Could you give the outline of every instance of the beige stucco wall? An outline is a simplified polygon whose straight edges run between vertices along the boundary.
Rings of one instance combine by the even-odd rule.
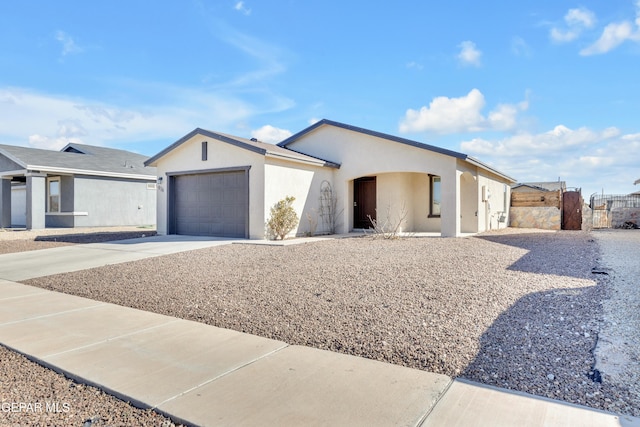
[[[158,234],[167,234],[167,188],[168,182],[167,173],[187,171],[200,171],[223,168],[242,167],[250,166],[249,175],[249,230],[250,238],[262,238],[264,234],[264,214],[265,210],[264,197],[264,186],[263,181],[265,165],[265,157],[260,154],[223,142],[201,135],[196,135],[158,160],[157,165],[157,175],[163,178],[162,183],[158,185],[157,198],[157,213],[158,217],[157,228]],[[208,141],[208,160],[202,162],[201,151],[201,141]]]
[[[288,196],[292,196],[296,199],[293,206],[299,218],[299,224],[289,235],[304,235],[312,232],[310,223],[307,217],[308,213],[317,223],[315,234],[324,233],[322,220],[319,216],[320,192],[323,181],[333,184],[333,169],[325,167],[309,165],[277,159],[267,158],[264,170],[265,188],[264,218],[266,222],[270,216],[270,208],[281,200]]]
[[[429,217],[430,211],[430,179],[428,174],[424,174],[412,173],[412,189],[414,196],[413,201],[413,231],[420,232],[440,232],[441,222],[439,217]]]
[[[478,168],[478,185],[479,189],[478,194],[479,198],[478,211],[478,231],[494,230],[508,227],[508,214],[510,202],[510,186],[502,181],[495,175],[485,170]],[[486,201],[482,202],[482,187],[485,187],[490,192],[490,196]]]
[[[377,197],[376,201],[378,218],[382,223],[397,224],[405,211],[405,220],[399,231],[422,232],[440,232],[440,218],[435,217],[429,218],[430,208],[429,204],[430,196],[429,175],[424,173],[410,173],[398,172],[380,174],[376,176],[377,188]]]
[[[332,126],[321,126],[290,145],[292,149],[341,164],[341,168],[334,172],[336,190],[344,206],[349,207],[343,211],[343,226],[340,231],[345,232],[353,229],[353,179],[366,176],[377,176],[378,210],[385,210],[388,200],[406,198],[414,184],[414,173],[439,175],[442,179],[442,221],[430,221],[415,214],[417,210],[425,207],[413,207],[410,214],[412,224],[423,226],[432,231],[437,223],[441,222],[443,235],[455,235],[456,226],[459,222],[459,207],[455,189],[459,178],[456,172],[456,159],[449,156],[349,130]],[[409,173],[404,177],[399,177],[398,172]],[[397,183],[399,188],[392,187],[391,182]],[[391,189],[392,193],[384,194]]]

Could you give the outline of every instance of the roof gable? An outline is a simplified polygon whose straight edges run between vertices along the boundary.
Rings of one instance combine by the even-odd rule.
[[[157,161],[195,136],[200,135],[238,147],[261,155],[284,158],[289,160],[306,162],[331,167],[339,167],[339,165],[329,161],[311,156],[286,148],[281,147],[277,145],[265,143],[254,139],[248,139],[222,133],[197,128],[178,140],[157,154],[145,161],[145,165],[156,165]]]
[[[314,131],[324,125],[332,126],[388,140],[408,145],[461,159],[465,160],[468,156],[464,154],[438,147],[422,143],[404,138],[371,130],[350,125],[326,119],[323,119],[306,128],[276,145],[285,147],[296,142],[299,139],[305,135]]]
[[[438,147],[412,140],[363,128],[358,127],[326,119],[323,119],[308,127],[279,143],[278,146],[287,148],[306,135],[314,131],[323,126],[332,126],[398,143],[403,144],[459,159],[497,175],[510,182],[516,182],[516,180],[489,166],[475,158],[459,152]]]
[[[24,169],[40,170],[45,172],[52,171],[94,175],[129,176],[134,175],[155,176],[155,168],[145,168],[144,163],[146,156],[124,150],[80,144],[69,144],[60,151],[5,145],[0,145],[0,153],[17,164]]]

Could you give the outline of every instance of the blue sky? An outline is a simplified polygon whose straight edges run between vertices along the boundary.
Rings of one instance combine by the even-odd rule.
[[[640,190],[633,182],[640,177],[640,0],[584,1],[529,1],[367,2],[275,0],[271,1],[119,1],[34,1],[0,3],[0,143],[58,149],[70,141],[128,149],[151,156],[197,127],[276,142],[322,118],[326,118],[455,150],[474,156],[521,181],[565,180],[570,187],[582,187],[586,199],[592,192],[627,193]]]

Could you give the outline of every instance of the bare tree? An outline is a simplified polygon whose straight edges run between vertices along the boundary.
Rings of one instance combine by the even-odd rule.
[[[381,222],[378,218],[374,219],[368,214],[367,216],[372,225],[373,233],[374,238],[395,239],[399,238],[402,226],[406,223],[406,219],[408,215],[408,210],[405,202],[403,202],[397,215],[394,220],[391,213],[392,209],[391,203],[388,204],[386,210],[386,215]],[[378,211],[376,208],[376,215]]]

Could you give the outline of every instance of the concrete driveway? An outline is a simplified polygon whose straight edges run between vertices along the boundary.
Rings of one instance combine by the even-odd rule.
[[[239,241],[238,239],[197,236],[167,235],[169,236],[156,236],[116,241],[68,246],[26,252],[22,252],[0,255],[0,279],[19,281],[39,277],[121,263],[181,252],[228,244]]]

